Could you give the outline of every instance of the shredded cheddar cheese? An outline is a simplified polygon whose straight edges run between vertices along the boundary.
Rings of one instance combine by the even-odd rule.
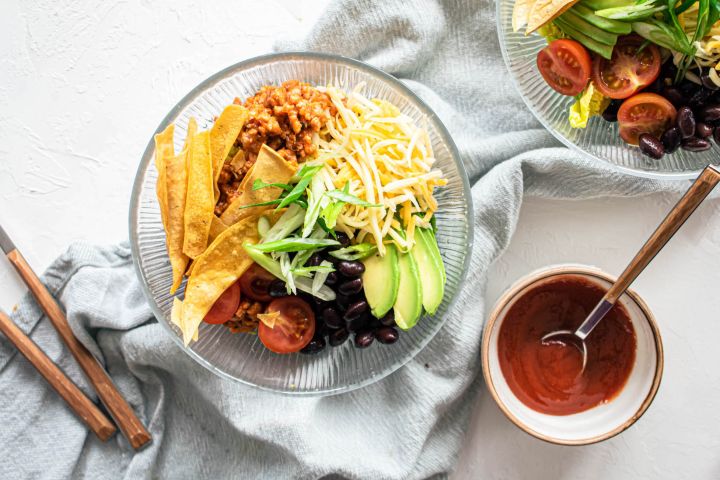
[[[325,188],[341,190],[348,187],[348,193],[376,206],[371,207],[346,204],[337,219],[337,228],[358,241],[373,241],[382,255],[385,251],[384,242],[392,241],[404,252],[413,246],[415,227],[428,227],[438,205],[433,195],[433,188],[446,185],[447,181],[439,169],[432,169],[435,161],[430,139],[426,130],[418,126],[395,106],[384,100],[366,98],[362,93],[363,84],[347,95],[339,89],[331,86],[323,89],[330,97],[338,112],[318,134],[318,155],[311,163],[324,164],[326,168],[321,171]]]

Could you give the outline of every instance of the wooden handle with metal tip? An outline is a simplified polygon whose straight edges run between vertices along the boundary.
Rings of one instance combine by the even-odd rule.
[[[22,330],[4,313],[0,310],[0,330],[18,350],[36,369],[47,381],[50,385],[65,401],[75,413],[96,435],[101,441],[105,441],[116,432],[116,427],[102,412]]]
[[[650,237],[603,298],[613,304],[645,268],[649,263],[673,236],[700,204],[720,181],[720,172],[715,166],[707,166]]]
[[[75,358],[98,395],[100,399],[115,422],[134,449],[139,449],[151,441],[151,435],[119,392],[109,376],[94,356],[74,335],[62,310],[9,238],[5,231],[0,226],[0,246],[24,281],[72,354]]]

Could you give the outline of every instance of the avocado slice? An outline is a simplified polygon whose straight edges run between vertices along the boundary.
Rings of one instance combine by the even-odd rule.
[[[415,244],[410,252],[416,263],[419,275],[422,292],[422,304],[427,313],[431,315],[435,314],[442,301],[444,294],[445,274],[445,270],[435,238],[432,231],[424,229],[415,229]]]
[[[362,276],[364,290],[366,299],[371,309],[371,314],[377,318],[381,318],[392,309],[397,299],[400,280],[400,270],[397,250],[394,244],[387,244],[385,255],[382,257],[377,253],[363,260],[365,271]]]
[[[394,307],[395,321],[399,328],[407,330],[415,326],[422,313],[422,288],[417,264],[411,253],[400,254],[398,261],[400,272],[400,279],[397,297]]]

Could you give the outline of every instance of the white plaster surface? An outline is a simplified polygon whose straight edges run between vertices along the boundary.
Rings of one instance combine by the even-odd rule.
[[[209,74],[242,59],[270,51],[277,31],[309,28],[327,0],[258,0],[195,2],[187,0],[161,3],[138,0],[33,1],[3,0],[0,4],[0,221],[37,271],[41,271],[74,240],[111,244],[127,237],[127,208],[135,169],[152,132],[175,102]],[[529,437],[507,421],[484,390],[480,395],[454,479],[574,478],[633,479],[720,478],[720,348],[720,200],[707,201],[633,287],[644,297],[657,316],[666,348],[665,374],[658,398],[638,424],[620,436],[598,445],[583,447],[557,447]],[[517,233],[507,251],[492,269],[487,295],[489,305],[517,278],[536,268],[553,263],[578,262],[596,265],[616,275],[675,201],[671,195],[654,195],[638,199],[605,199],[571,202],[528,199],[524,205]],[[25,289],[5,259],[0,260],[0,306],[10,310]]]

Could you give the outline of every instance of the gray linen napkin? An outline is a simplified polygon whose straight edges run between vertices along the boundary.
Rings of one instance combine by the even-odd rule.
[[[74,331],[105,364],[114,380],[154,435],[154,444],[135,454],[120,435],[103,444],[88,432],[3,336],[0,340],[0,478],[323,478],[442,478],[452,469],[480,382],[479,344],[485,311],[484,292],[488,267],[507,245],[515,227],[524,194],[567,199],[645,194],[675,186],[623,176],[603,166],[586,161],[559,145],[532,117],[508,80],[496,40],[494,6],[492,1],[343,0],[333,3],[306,39],[281,42],[280,49],[305,49],[338,53],[363,60],[399,77],[434,108],[459,145],[473,188],[475,243],[467,281],[445,328],[412,362],[388,378],[358,391],[328,398],[291,398],[253,389],[215,377],[182,353],[152,316],[137,281],[127,244],[104,248],[75,244],[47,270],[43,279],[64,306]],[[25,297],[13,318],[85,391],[95,398],[74,362],[32,300]]]

